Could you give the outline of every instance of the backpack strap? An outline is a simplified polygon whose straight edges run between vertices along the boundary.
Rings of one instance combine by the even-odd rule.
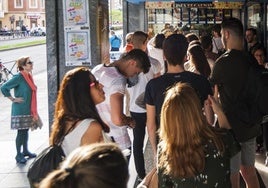
[[[79,121],[81,120],[76,120],[72,125],[62,137],[57,145],[60,146],[61,146],[62,143],[66,135],[67,135],[76,127],[74,125]]]

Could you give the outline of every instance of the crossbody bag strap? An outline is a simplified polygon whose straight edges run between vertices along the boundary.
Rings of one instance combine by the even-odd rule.
[[[62,143],[66,135],[67,135],[76,127],[74,125],[79,121],[81,120],[76,120],[72,125],[62,137],[57,145],[60,146]]]

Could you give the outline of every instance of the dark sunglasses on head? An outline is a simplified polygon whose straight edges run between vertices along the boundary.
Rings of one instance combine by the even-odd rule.
[[[31,61],[25,63],[28,64],[32,65],[34,63]]]

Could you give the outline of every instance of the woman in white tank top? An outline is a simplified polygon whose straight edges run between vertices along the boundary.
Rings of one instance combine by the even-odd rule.
[[[64,77],[61,83],[55,107],[54,121],[52,126],[52,130],[50,140],[50,145],[55,145],[59,143],[61,138],[65,135],[64,139],[62,143],[62,148],[66,156],[72,151],[76,148],[80,146],[103,141],[103,136],[104,132],[109,132],[109,128],[101,119],[95,106],[105,100],[105,94],[103,90],[103,85],[99,83],[89,69],[84,67],[79,67],[81,68],[76,68],[67,72]]]

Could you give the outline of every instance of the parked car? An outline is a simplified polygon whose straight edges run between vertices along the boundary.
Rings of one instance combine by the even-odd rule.
[[[35,27],[30,30],[30,35],[33,36],[46,36],[46,28],[44,27]]]
[[[0,29],[0,36],[11,36],[12,34],[12,32],[11,31],[7,31],[2,29]]]

